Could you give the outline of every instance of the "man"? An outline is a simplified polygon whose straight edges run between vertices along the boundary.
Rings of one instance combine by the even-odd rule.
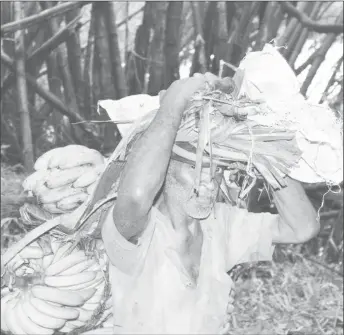
[[[280,215],[266,213],[256,214],[221,203],[215,203],[223,173],[222,166],[215,167],[215,176],[211,175],[209,167],[203,167],[198,196],[193,195],[195,171],[192,165],[171,158],[172,150],[183,113],[192,95],[208,82],[224,91],[229,90],[230,83],[229,78],[222,80],[208,73],[174,82],[162,96],[158,113],[145,133],[133,144],[121,177],[116,204],[107,215],[102,227],[102,237],[110,262],[110,275],[112,287],[115,333],[122,334],[146,333],[177,334],[213,334],[225,331],[224,326],[228,321],[228,314],[232,309],[232,282],[227,273],[235,264],[251,261],[271,260],[274,243],[302,243],[314,237],[319,230],[316,214],[301,185],[290,178],[286,178],[288,186],[274,193],[274,200]]]

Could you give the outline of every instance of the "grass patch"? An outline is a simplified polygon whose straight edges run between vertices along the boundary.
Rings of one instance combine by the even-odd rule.
[[[263,276],[255,275],[260,266],[253,268],[251,278],[239,278],[236,284],[236,295],[235,308],[231,320],[231,328],[228,334],[235,335],[252,335],[256,334],[273,335],[302,335],[325,335],[343,334],[343,278],[333,272],[305,259],[300,259],[295,262],[274,263],[264,270],[269,272],[270,276]]]

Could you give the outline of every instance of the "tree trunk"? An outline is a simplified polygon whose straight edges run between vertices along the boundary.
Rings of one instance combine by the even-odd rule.
[[[95,42],[95,18],[93,10],[91,13],[90,29],[89,27],[88,39],[85,56],[84,69],[84,73],[83,77],[85,82],[84,85],[84,90],[83,97],[85,102],[85,106],[84,113],[86,119],[90,120],[93,114],[93,110],[92,106],[96,104],[93,91],[94,87],[93,82],[94,82],[93,77],[94,68]]]
[[[18,101],[18,108],[20,115],[22,137],[23,159],[24,166],[27,172],[33,172],[34,161],[32,139],[30,117],[28,105],[27,87],[25,73],[25,56],[24,35],[23,31],[19,31],[15,33],[15,46],[16,68],[17,83]],[[14,2],[14,16],[15,20],[21,20],[23,16],[22,9],[22,2]]]
[[[195,27],[196,37],[195,44],[195,48],[192,65],[190,73],[191,77],[195,72],[205,73],[207,70],[207,61],[205,49],[205,42],[203,36],[202,22],[202,18],[200,8],[198,2],[194,1],[195,2],[191,2],[193,13],[193,18]]]
[[[274,20],[275,20],[275,15],[278,8],[279,10],[279,4],[274,1],[267,2],[267,3],[261,23],[257,37],[256,42],[253,48],[254,51],[261,51],[266,43],[270,42],[276,35],[279,27]]]
[[[259,2],[244,2],[241,11],[240,19],[235,21],[234,22],[231,29],[228,44],[226,59],[228,59],[231,65],[238,66],[241,60],[247,49],[249,42],[249,33],[253,17],[256,15],[259,8]],[[225,67],[223,71],[223,76],[225,77],[230,76],[231,78],[234,74],[234,71],[230,67]]]
[[[144,85],[145,75],[147,67],[147,56],[150,43],[151,30],[153,25],[154,19],[154,10],[155,2],[145,2],[143,18],[142,24],[138,28],[136,32],[135,41],[135,48],[134,53],[131,53],[126,69],[128,79],[129,89],[129,94],[138,94],[142,92]]]
[[[308,37],[309,31],[307,28],[303,28],[294,48],[293,49],[291,54],[289,58],[289,63],[292,68],[294,68],[295,63]],[[318,3],[315,3],[312,11],[310,17],[313,19],[315,19],[317,15],[318,14],[322,4],[321,2],[316,2]]]
[[[151,51],[149,56],[152,66],[150,66],[149,75],[148,94],[153,95],[157,95],[160,90],[164,89],[164,80],[165,58],[164,50],[165,42],[166,18],[166,14],[168,2],[155,2],[156,10],[156,14],[153,27],[154,33],[151,45]]]
[[[106,17],[107,28],[109,33],[110,56],[112,67],[111,66],[112,72],[113,81],[115,85],[116,94],[117,98],[121,98],[127,96],[128,94],[127,86],[124,72],[122,66],[121,55],[119,46],[118,41],[116,22],[115,7],[115,3],[110,1],[106,3],[108,9],[104,12],[107,14]]]
[[[62,81],[59,74],[56,56],[56,52],[52,52],[47,58],[46,62],[49,90],[62,100],[63,100],[62,93]],[[71,135],[68,128],[64,129],[63,119],[63,115],[58,112],[55,108],[51,108],[52,112],[50,114],[48,119],[48,123],[52,125],[55,131],[54,134],[54,139],[53,141],[56,146],[66,145],[63,134],[67,133],[69,138]]]
[[[336,34],[332,33],[326,35],[320,48],[305,79],[301,87],[300,92],[304,95],[306,96],[307,91],[318,70],[322,63],[328,51],[336,39]],[[342,22],[343,18],[343,9],[340,14],[336,19],[336,23],[338,23]]]
[[[201,16],[201,20],[203,29],[204,44],[205,56],[207,66],[207,70],[211,68],[211,56],[214,52],[215,44],[217,43],[218,35],[217,37],[218,25],[219,25],[218,20],[218,11],[217,9],[218,5],[218,1],[213,1],[209,3],[205,16]],[[226,15],[226,11],[222,14]]]
[[[283,34],[278,40],[278,46],[285,46],[290,37],[297,27],[299,21],[298,19],[293,17],[290,20],[286,27],[286,28]],[[300,11],[304,11],[307,7],[308,6],[308,2],[300,2],[297,7]]]
[[[181,34],[183,3],[182,1],[172,1],[168,3],[167,16],[166,26],[165,45],[165,60],[166,58],[165,67],[165,79],[164,86],[165,88],[169,87],[171,83],[179,78],[179,59],[180,45],[179,43]]]
[[[108,35],[105,17],[106,12],[108,9],[105,2],[94,2],[93,5],[93,13],[91,14],[95,16],[95,51],[99,56],[99,62],[98,67],[95,71],[99,71],[100,77],[100,83],[101,99],[116,99],[117,96],[111,70],[112,66],[110,56],[109,35]]]
[[[83,114],[85,107],[84,99],[83,95],[84,89],[84,81],[82,69],[82,53],[80,43],[80,39],[79,32],[75,27],[73,33],[69,35],[68,39],[66,41],[68,60],[69,67],[75,92],[77,104],[80,112]],[[66,23],[68,24],[80,15],[80,8],[76,8],[71,11],[66,13]]]
[[[228,24],[226,8],[226,2],[220,1],[217,8],[218,13],[217,14],[218,18],[217,31],[217,36],[216,43],[214,49],[214,58],[212,64],[212,73],[218,75],[220,71],[220,60],[224,61],[228,63],[230,59],[227,59],[228,39],[228,28],[227,24]]]
[[[339,60],[337,62],[333,72],[323,93],[319,103],[320,104],[324,102],[330,89],[334,84],[336,81],[336,77],[339,72],[341,67],[343,64],[343,56],[341,56]]]
[[[287,47],[283,52],[284,56],[288,62],[289,64],[289,59],[301,34],[302,34],[303,26],[301,23],[298,23],[295,29],[289,37],[288,41],[286,43]],[[305,6],[304,12],[306,15],[310,15],[313,9],[314,5],[317,3],[313,2],[308,2],[306,8]]]
[[[79,111],[76,95],[71,73],[69,66],[66,45],[61,44],[57,49],[56,55],[59,68],[63,82],[64,94],[67,105],[72,109],[78,114],[81,115]],[[51,18],[49,22],[50,22],[50,26],[51,36],[54,36],[59,30],[59,24],[57,18]],[[41,6],[45,9],[47,8],[49,9],[53,8],[53,4],[50,0],[45,2],[41,2]]]

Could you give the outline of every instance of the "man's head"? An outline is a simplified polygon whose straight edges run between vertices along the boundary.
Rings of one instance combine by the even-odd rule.
[[[196,219],[203,219],[209,216],[217,197],[219,191],[219,187],[223,176],[223,170],[213,165],[214,173],[213,177],[209,167],[202,167],[202,171],[198,195],[194,193],[195,169],[192,165],[171,159],[167,174],[164,189],[164,196],[167,206],[173,209],[185,211],[184,212],[189,216]]]

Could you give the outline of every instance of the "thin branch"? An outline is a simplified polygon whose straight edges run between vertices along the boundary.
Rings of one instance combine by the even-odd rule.
[[[320,104],[323,103],[327,95],[330,88],[336,81],[336,76],[339,71],[343,61],[343,57],[342,55],[338,61],[337,61],[333,72],[323,93],[321,98],[319,102]]]
[[[0,29],[1,35],[19,30],[26,29],[32,25],[41,23],[42,21],[50,19],[53,17],[64,14],[70,10],[84,6],[92,2],[90,1],[81,1],[77,2],[66,2],[53,8],[48,9],[41,12],[35,15],[30,16],[18,21],[15,21],[2,25]]]
[[[304,71],[309,65],[311,65],[313,61],[316,57],[319,52],[319,49],[316,49],[314,53],[311,54],[307,60],[294,71],[296,75],[298,75]]]
[[[286,1],[285,1],[278,2],[285,12],[294,17],[298,19],[303,25],[311,30],[312,30],[319,33],[328,33],[339,34],[343,33],[343,24],[328,24],[320,23],[311,19],[306,15],[291,4],[290,2]]]
[[[82,16],[78,16],[64,27],[61,29],[53,36],[45,42],[35,50],[33,52],[27,59],[25,64],[26,68],[30,68],[33,61],[37,63],[41,59],[45,57],[58,46],[65,41],[66,37],[68,37],[73,31],[74,27],[78,22],[81,17]],[[1,93],[2,91],[1,97],[4,93],[14,83],[15,77],[13,73],[10,73],[4,80],[1,89]]]
[[[84,121],[84,119],[79,115],[72,110],[68,109],[65,105],[65,103],[60,100],[56,95],[48,91],[42,87],[36,82],[36,78],[27,73],[26,74],[27,83],[35,90],[35,92],[39,95],[44,99],[49,102],[52,106],[58,110],[64,115],[70,118],[72,122]],[[2,50],[0,56],[1,56],[1,60],[4,64],[4,65],[8,67],[13,71],[15,70],[15,64],[12,58],[9,56]],[[84,128],[82,128],[87,134],[94,137],[94,134],[88,130]]]
[[[126,24],[126,22],[134,17],[142,11],[143,11],[144,7],[144,6],[140,8],[131,14],[123,20],[116,24],[117,29],[118,28],[125,24]]]

